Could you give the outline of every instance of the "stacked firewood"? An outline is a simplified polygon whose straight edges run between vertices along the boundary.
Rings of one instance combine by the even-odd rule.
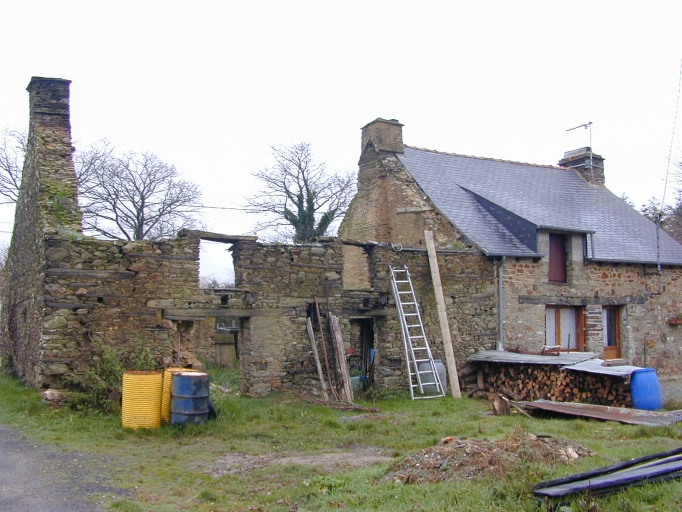
[[[566,370],[557,365],[486,363],[484,364],[469,364],[462,371],[463,388],[471,395],[477,394],[501,393],[513,400],[530,401],[540,399],[565,402],[577,402],[620,407],[625,406],[633,407],[629,383],[622,377]]]

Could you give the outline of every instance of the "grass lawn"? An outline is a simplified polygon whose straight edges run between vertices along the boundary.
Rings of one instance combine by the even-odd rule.
[[[534,499],[530,489],[536,483],[679,447],[682,443],[682,424],[669,427],[646,427],[579,419],[529,418],[516,414],[500,418],[485,414],[491,407],[486,401],[446,398],[412,401],[406,396],[357,402],[381,410],[376,414],[335,410],[300,401],[293,395],[279,392],[259,401],[213,390],[211,396],[220,417],[201,426],[166,426],[158,429],[132,431],[121,428],[118,415],[81,415],[65,409],[54,410],[41,403],[34,391],[3,375],[0,379],[0,423],[22,431],[28,437],[66,451],[77,450],[107,461],[106,468],[97,468],[108,477],[108,485],[130,489],[130,499],[102,496],[110,510],[134,512],[140,511],[325,510],[389,510],[393,512],[427,510],[495,511],[544,510]],[[529,432],[572,441],[596,453],[569,463],[520,462],[501,477],[473,477],[467,480],[432,483],[404,483],[384,477],[396,463],[422,449],[433,447],[444,437],[498,440],[513,432]],[[592,509],[586,496],[564,506],[562,510],[636,511],[653,510],[682,510],[682,481],[636,487],[598,500]],[[213,382],[235,389],[236,376],[230,370],[211,369]],[[379,463],[368,465],[375,454]],[[309,463],[316,455],[317,465]]]

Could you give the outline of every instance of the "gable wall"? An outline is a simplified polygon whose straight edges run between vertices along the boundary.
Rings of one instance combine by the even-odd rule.
[[[406,170],[394,153],[376,151],[370,146],[361,157],[358,175],[358,191],[352,202],[339,230],[339,236],[345,239],[356,240],[370,240],[386,243],[401,244],[405,246],[424,246],[424,230],[432,230],[437,246],[453,247],[459,236],[448,221],[437,211]]]

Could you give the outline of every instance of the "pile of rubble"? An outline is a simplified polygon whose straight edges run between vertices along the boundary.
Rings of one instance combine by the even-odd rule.
[[[501,478],[518,462],[540,462],[552,464],[556,462],[568,463],[581,457],[592,455],[590,450],[566,440],[554,439],[547,436],[538,436],[524,432],[515,432],[500,440],[495,441],[448,437],[432,448],[423,449],[395,464],[384,478],[385,481],[396,481],[404,483],[431,483],[449,480],[465,481],[485,476]]]

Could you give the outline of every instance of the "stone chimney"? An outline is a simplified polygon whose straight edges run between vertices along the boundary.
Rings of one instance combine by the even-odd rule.
[[[77,204],[77,186],[75,169],[72,154],[69,102],[69,88],[71,81],[58,78],[32,77],[27,89],[29,93],[29,133],[27,150],[18,205],[28,207],[33,200],[39,209],[45,235],[54,235],[60,233],[81,232],[81,213]]]
[[[404,126],[395,119],[389,120],[378,118],[362,128],[361,154],[363,153],[370,141],[377,151],[385,151],[399,153],[404,153],[404,148],[402,136],[402,127]]]
[[[604,158],[592,152],[591,147],[585,147],[566,152],[563,157],[558,163],[559,166],[570,168],[576,171],[590,184],[604,186],[605,182],[604,165]]]

